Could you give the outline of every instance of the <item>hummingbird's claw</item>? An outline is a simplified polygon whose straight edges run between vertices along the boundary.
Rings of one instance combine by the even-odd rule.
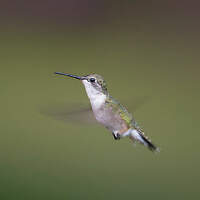
[[[120,138],[120,134],[118,133],[112,132],[112,134],[115,140],[119,140]]]

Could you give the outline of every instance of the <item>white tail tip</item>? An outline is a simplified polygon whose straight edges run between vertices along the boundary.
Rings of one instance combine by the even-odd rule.
[[[131,135],[133,138],[134,139],[137,141],[138,141],[150,149],[151,151],[160,152],[159,148],[158,148],[146,137],[144,135],[141,131],[141,134],[138,130],[134,129],[131,131]]]

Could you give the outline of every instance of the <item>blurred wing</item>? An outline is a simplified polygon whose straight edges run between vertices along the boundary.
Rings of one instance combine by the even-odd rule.
[[[123,104],[123,102],[121,102],[124,107],[125,105],[125,107],[130,113],[134,114],[134,112],[141,108],[141,107],[149,101],[150,101],[150,97],[148,96],[137,96],[139,97],[134,97],[134,98],[128,101],[125,101],[125,103],[128,102],[127,104]]]
[[[88,106],[73,105],[69,106],[57,106],[53,105],[49,108],[44,108],[40,109],[40,112],[45,115],[49,116],[57,120],[61,120],[67,122],[83,123],[90,124],[94,124],[96,123],[96,119],[95,119],[91,108]]]
[[[73,123],[93,124],[97,123],[91,108],[90,105],[78,104],[73,104],[66,106],[66,104],[64,105],[49,105],[49,107],[40,109],[40,113],[45,114],[43,115],[49,116],[57,120],[61,120],[66,122]],[[134,99],[127,101],[121,101],[122,105],[124,105],[130,113],[132,113],[142,106],[150,98],[146,97],[135,97]],[[129,103],[125,104],[123,104],[127,102]]]

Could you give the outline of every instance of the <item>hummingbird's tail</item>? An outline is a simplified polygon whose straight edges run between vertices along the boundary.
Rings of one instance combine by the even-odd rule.
[[[154,152],[159,152],[159,148],[154,145],[144,134],[142,131],[134,129],[132,129],[130,136],[130,138],[134,141],[136,140],[137,141],[148,147],[149,149],[150,150]]]

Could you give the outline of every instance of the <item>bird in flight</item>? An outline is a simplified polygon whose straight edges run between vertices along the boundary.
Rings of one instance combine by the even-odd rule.
[[[128,137],[134,142],[136,141],[142,144],[152,151],[159,151],[159,148],[154,145],[151,140],[146,137],[144,133],[141,129],[137,124],[133,117],[127,110],[124,106],[120,104],[120,102],[114,99],[108,92],[106,83],[102,76],[96,74],[92,74],[84,76],[78,76],[70,74],[58,72],[55,72],[55,74],[62,75],[74,78],[82,81],[91,104],[92,110],[97,121],[101,124],[105,126],[112,134],[115,140],[120,140],[121,138]]]

